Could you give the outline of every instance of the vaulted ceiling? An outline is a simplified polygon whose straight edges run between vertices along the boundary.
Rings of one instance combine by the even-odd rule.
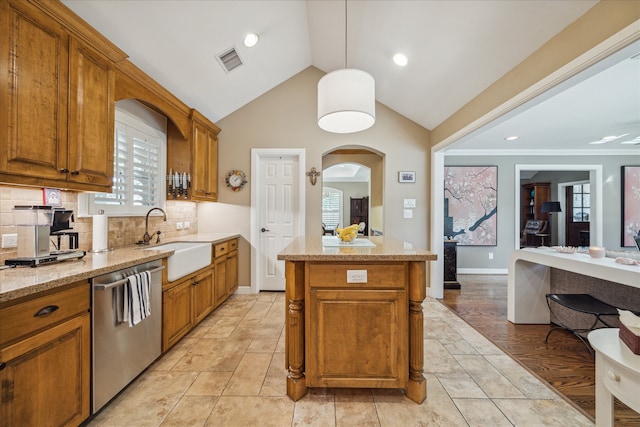
[[[65,4],[128,54],[131,61],[189,105],[199,110],[213,121],[218,121],[309,66],[328,72],[345,67],[345,46],[347,67],[365,70],[376,79],[376,100],[428,129],[434,128],[596,4],[594,0],[467,1],[409,0],[305,0],[208,1],[174,0],[153,1],[145,0],[62,0]],[[216,56],[235,47],[244,65],[226,73]],[[253,48],[243,47],[242,40],[247,32],[259,32],[260,42]],[[408,56],[408,66],[399,68],[391,59],[396,52]],[[640,101],[627,98],[625,109],[631,103],[640,118]],[[630,128],[640,136],[639,118]],[[640,70],[640,60],[630,70]],[[638,78],[632,90],[640,90]],[[617,74],[617,87],[621,84],[621,76]]]

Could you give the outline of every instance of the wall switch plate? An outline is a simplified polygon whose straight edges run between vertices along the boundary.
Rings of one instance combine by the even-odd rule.
[[[181,222],[177,222],[176,225],[176,230],[182,230],[184,228],[184,224]]]
[[[18,239],[17,234],[3,234],[2,237],[2,248],[13,248],[17,247],[17,243]]]
[[[367,283],[367,270],[347,270],[347,283]]]
[[[185,221],[184,224],[184,229],[190,229],[190,223],[189,221]]]
[[[403,207],[406,208],[416,208],[416,199],[404,199]]]
[[[411,209],[404,209],[404,215],[403,215],[405,219],[413,218],[413,210]]]
[[[494,255],[493,252],[489,252],[488,255],[489,259],[492,260],[494,259]]]

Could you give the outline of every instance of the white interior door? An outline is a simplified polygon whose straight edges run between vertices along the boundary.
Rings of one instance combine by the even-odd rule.
[[[287,246],[298,233],[299,195],[299,157],[294,155],[289,156],[261,157],[259,163],[258,216],[257,221],[259,246],[258,263],[258,272],[259,290],[285,291],[284,261],[277,261],[277,255],[283,248]]]

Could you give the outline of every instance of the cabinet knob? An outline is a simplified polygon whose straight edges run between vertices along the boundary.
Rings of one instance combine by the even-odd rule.
[[[72,171],[71,174],[72,175],[76,176],[80,174],[79,171],[75,170],[76,171]]]
[[[613,371],[608,371],[607,374],[610,379],[614,381],[619,382],[620,380],[620,375]]]
[[[65,168],[61,168],[60,171],[60,172],[65,174],[69,173],[69,170]]]
[[[59,309],[59,306],[54,305],[50,305],[43,308],[34,314],[34,317],[40,317],[45,316]]]
[[[6,363],[2,362],[1,364],[0,362],[0,371],[2,370],[6,367]]]

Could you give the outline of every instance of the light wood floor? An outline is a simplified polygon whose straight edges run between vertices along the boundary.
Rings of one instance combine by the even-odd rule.
[[[589,415],[595,417],[595,373],[594,358],[583,343],[571,333],[564,331],[556,331],[551,334],[548,345],[544,341],[550,325],[515,325],[507,321],[507,276],[469,275],[459,275],[458,279],[463,288],[459,290],[445,290],[442,302],[501,349],[519,362],[533,373],[556,389]],[[616,400],[615,427],[640,427],[640,415]]]

